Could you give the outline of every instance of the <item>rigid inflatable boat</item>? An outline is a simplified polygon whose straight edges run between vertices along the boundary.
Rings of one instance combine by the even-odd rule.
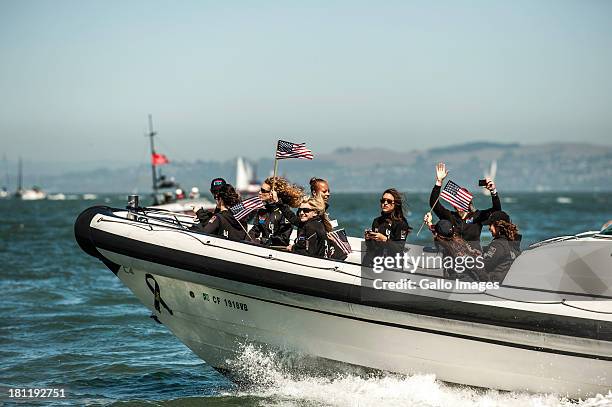
[[[442,276],[441,269],[417,267],[411,273],[388,271],[380,275],[361,265],[362,239],[348,237],[353,251],[344,262],[308,257],[241,242],[231,241],[189,230],[193,220],[188,216],[140,208],[114,209],[97,205],[82,212],[75,223],[76,240],[84,252],[101,260],[161,322],[202,359],[220,371],[232,373],[232,361],[246,342],[336,365],[349,365],[403,374],[430,373],[447,382],[512,391],[545,392],[576,398],[608,393],[612,386],[612,230],[551,239],[532,245],[517,258],[500,286],[494,289],[457,290],[429,283]],[[372,282],[382,276],[384,281],[412,281],[414,289],[406,290],[374,288]],[[416,255],[440,256],[428,247],[406,244],[405,250]]]

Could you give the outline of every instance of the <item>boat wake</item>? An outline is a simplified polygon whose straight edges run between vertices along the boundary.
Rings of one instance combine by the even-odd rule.
[[[249,385],[240,387],[232,396],[262,398],[272,405],[359,406],[381,405],[390,406],[488,406],[516,407],[521,406],[564,406],[598,407],[612,405],[612,393],[576,402],[555,395],[533,394],[501,391],[449,384],[437,380],[434,374],[420,374],[409,376],[386,373],[382,374],[361,374],[354,372],[333,375],[297,373],[291,366],[287,366],[286,357],[252,344],[242,344],[236,358],[228,362],[236,379]]]

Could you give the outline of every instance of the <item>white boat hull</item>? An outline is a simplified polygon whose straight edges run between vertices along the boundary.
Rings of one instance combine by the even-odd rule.
[[[528,333],[506,328],[490,328],[489,336],[493,338],[503,332],[504,344],[495,344],[495,340],[463,339],[459,335],[474,336],[476,326],[471,323],[458,323],[439,318],[415,315],[285,292],[172,269],[163,270],[160,274],[152,275],[161,287],[161,297],[172,311],[172,315],[162,306],[159,313],[154,310],[154,296],[145,279],[148,270],[158,269],[159,265],[128,259],[104,252],[109,258],[138,266],[122,268],[117,275],[152,312],[184,343],[203,360],[222,371],[230,370],[244,344],[251,343],[300,356],[314,357],[368,368],[405,374],[434,373],[443,381],[504,390],[552,393],[574,397],[606,394],[612,387],[612,363],[608,361],[545,352],[506,345],[524,343]],[[173,275],[182,275],[181,279],[165,277],[161,274]]]
[[[26,190],[21,192],[20,197],[21,200],[25,200],[29,201],[34,200],[43,200],[47,198],[47,196],[44,192],[35,190]]]

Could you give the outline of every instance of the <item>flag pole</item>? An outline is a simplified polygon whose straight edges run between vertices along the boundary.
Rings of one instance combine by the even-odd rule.
[[[238,220],[239,225],[240,225],[243,230],[243,232],[244,230],[246,235],[253,243],[254,241],[254,239],[250,236],[248,232],[242,224],[240,220]]]
[[[433,205],[428,212],[430,215],[431,213],[438,202],[440,198],[440,196],[439,194],[436,200]],[[417,237],[416,235],[417,239],[425,223],[425,221],[423,221],[417,233]]]
[[[278,160],[277,154],[278,152],[279,142],[277,142],[277,145],[274,156],[275,158],[273,173],[273,176],[271,188],[272,192],[275,188],[275,182],[277,174]]]
[[[275,182],[277,174],[278,160],[279,159],[275,158],[273,174],[273,177],[271,189],[274,190],[275,186]]]

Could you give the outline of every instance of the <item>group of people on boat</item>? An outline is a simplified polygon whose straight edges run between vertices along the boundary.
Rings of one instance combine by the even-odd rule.
[[[302,187],[282,177],[268,177],[261,185],[259,195],[265,206],[255,211],[248,217],[237,220],[230,209],[242,201],[236,189],[222,178],[212,179],[210,190],[216,202],[215,210],[206,210],[201,207],[193,208],[199,223],[194,224],[194,229],[231,240],[248,242],[310,256],[343,260],[347,257],[337,246],[337,241],[328,236],[338,222],[330,220],[328,213],[331,193],[329,183],[322,178],[312,178],[309,183],[311,195],[306,195]],[[520,254],[521,235],[506,213],[502,211],[500,199],[493,180],[486,179],[486,187],[491,193],[492,207],[479,211],[471,201],[467,212],[456,207],[452,211],[444,207],[439,201],[442,184],[448,173],[444,164],[440,162],[436,167],[436,181],[430,196],[431,211],[425,215],[424,222],[432,233],[436,246],[446,256],[457,257],[461,256],[482,257],[485,268],[469,270],[459,275],[451,270],[445,270],[446,275],[481,281],[501,281],[515,258]],[[382,193],[380,200],[380,215],[374,219],[370,228],[365,230],[364,237],[367,250],[373,253],[383,251],[392,246],[403,246],[412,230],[404,214],[404,200],[401,193],[392,187]],[[480,236],[484,225],[487,225],[493,237],[491,244],[483,248],[480,242]],[[293,227],[297,228],[297,237],[291,242]],[[434,225],[432,212],[439,218]]]
[[[454,211],[447,210],[439,201],[442,184],[448,173],[444,162],[436,165],[436,181],[430,196],[430,204],[439,221],[433,225],[431,211],[425,214],[424,221],[431,231],[437,245],[445,255],[453,257],[474,257],[482,256],[483,267],[468,268],[464,273],[458,274],[446,269],[446,273],[454,277],[483,281],[502,281],[513,262],[520,253],[521,236],[516,225],[512,223],[508,214],[502,210],[501,203],[495,184],[489,177],[485,179],[485,188],[489,191],[491,196],[492,206],[485,210],[479,210],[475,208],[473,201],[469,204],[469,211],[465,211],[456,207]],[[480,241],[481,231],[486,224],[493,238],[489,245],[483,248]]]

